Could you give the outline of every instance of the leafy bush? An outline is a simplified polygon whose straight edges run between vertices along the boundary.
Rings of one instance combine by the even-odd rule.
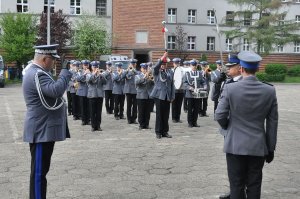
[[[285,77],[285,74],[268,74],[264,72],[258,72],[257,71],[256,76],[258,79],[258,80],[266,82],[279,82],[284,81]]]
[[[209,64],[209,66],[212,71],[215,70],[216,70],[217,66],[216,64]]]
[[[257,79],[261,81],[267,81],[267,74],[264,72],[257,72],[256,75]]]
[[[284,81],[285,77],[285,74],[267,74],[266,77],[266,81],[269,82],[279,82]]]
[[[300,65],[296,65],[294,66],[288,70],[287,74],[290,76],[300,76]]]
[[[265,72],[270,75],[286,74],[287,73],[287,69],[286,65],[282,64],[267,64],[265,68]]]

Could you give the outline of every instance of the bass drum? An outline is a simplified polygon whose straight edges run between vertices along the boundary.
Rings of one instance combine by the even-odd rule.
[[[174,83],[175,89],[183,89],[183,77],[184,77],[186,72],[191,71],[191,68],[189,67],[177,67],[174,72]]]

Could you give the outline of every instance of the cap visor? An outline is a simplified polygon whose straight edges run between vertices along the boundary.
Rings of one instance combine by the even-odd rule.
[[[60,56],[56,54],[57,55],[53,55],[52,53],[52,57],[59,59],[60,57]]]
[[[239,63],[226,63],[225,66],[227,67],[231,67],[237,65]]]

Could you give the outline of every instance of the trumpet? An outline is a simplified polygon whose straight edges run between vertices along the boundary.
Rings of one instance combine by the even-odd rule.
[[[210,73],[212,71],[210,67],[208,65],[207,68],[205,70],[206,73]]]

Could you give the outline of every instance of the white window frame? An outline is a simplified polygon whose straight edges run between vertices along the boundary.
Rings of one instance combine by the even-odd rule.
[[[285,16],[282,15],[279,19],[278,24],[279,25],[284,25],[285,23]]]
[[[50,13],[52,13],[55,12],[55,0],[50,0]],[[47,8],[48,6],[48,0],[44,0],[44,11],[46,6]],[[53,8],[53,12],[51,10],[51,8]]]
[[[96,15],[99,16],[107,16],[107,0],[96,0]],[[104,5],[105,3],[105,7]]]
[[[280,53],[284,52],[284,46],[282,45],[277,45],[277,52]]]
[[[207,37],[207,51],[215,51],[215,37]]]
[[[244,38],[243,41],[243,51],[250,51],[250,44],[249,39]]]
[[[233,25],[234,21],[234,17],[230,18],[228,17],[233,14],[234,14],[234,11],[226,11],[226,24],[229,25]]]
[[[176,23],[177,21],[177,9],[175,8],[168,8],[168,23]]]
[[[294,42],[294,52],[296,53],[300,53],[300,42]]]
[[[168,36],[167,47],[169,50],[175,50],[176,46],[176,36],[170,35],[172,36]]]
[[[196,36],[188,36],[187,45],[187,50],[193,51],[196,50]]]
[[[207,13],[207,23],[210,24],[215,24],[215,14],[213,10],[208,10]]]
[[[226,44],[226,51],[230,52],[231,51],[233,50],[233,39],[231,38],[226,38],[226,42],[225,40]]]
[[[252,22],[251,23],[252,19],[252,13],[248,12],[244,13],[244,24],[243,22],[244,26],[251,26]],[[249,18],[245,18],[248,17],[248,16],[245,15],[249,14],[249,17]]]
[[[300,15],[296,15],[295,17],[295,21],[296,23],[300,23]]]
[[[81,0],[74,0],[70,0],[70,14],[73,15],[81,15]],[[77,13],[77,9],[79,9],[80,13]],[[74,5],[72,5],[72,1],[74,2]],[[76,5],[78,4],[78,1],[80,5]]]
[[[16,3],[17,8],[17,12],[20,13],[28,13],[28,7],[29,9],[28,1],[30,0],[21,0],[17,0],[17,5]],[[21,6],[22,11],[20,12],[18,12],[18,6]],[[25,3],[24,1],[25,1],[27,2]],[[27,10],[25,10],[26,7]],[[18,2],[19,1],[21,2]]]
[[[196,22],[196,16],[197,10],[195,9],[189,9],[188,12],[188,23],[191,24],[195,24]]]

